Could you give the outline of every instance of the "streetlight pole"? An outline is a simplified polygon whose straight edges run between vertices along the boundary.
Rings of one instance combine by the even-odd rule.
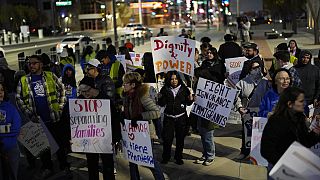
[[[113,0],[113,18],[114,32],[115,43],[115,47],[117,48],[119,47],[118,40],[117,28],[116,15],[116,0]]]
[[[142,24],[143,24],[142,15],[142,5],[141,0],[138,0],[139,12],[139,23]]]

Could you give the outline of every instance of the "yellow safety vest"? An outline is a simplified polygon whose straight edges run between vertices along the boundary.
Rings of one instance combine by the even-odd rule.
[[[92,54],[88,54],[85,56],[85,60],[87,64],[90,60],[91,60],[95,59],[96,55],[96,53],[94,52],[90,53]]]
[[[46,85],[46,88],[47,100],[50,106],[48,107],[52,110],[56,112],[60,112],[60,108],[56,94],[57,92],[55,84],[56,84],[54,80],[53,75],[51,72],[45,71],[43,72]],[[22,98],[25,104],[31,108],[28,100],[30,96],[29,81],[26,75],[21,77],[22,94]]]
[[[118,76],[119,70],[121,63],[120,61],[116,60],[112,65],[110,70],[110,74],[109,75],[115,84],[118,80]],[[120,88],[116,88],[116,94],[120,95],[121,96],[123,89],[122,87],[118,87]]]
[[[67,57],[63,58],[60,62],[60,65],[61,63],[64,67],[66,64],[72,64],[70,65],[75,66],[75,62],[73,58],[71,57]]]

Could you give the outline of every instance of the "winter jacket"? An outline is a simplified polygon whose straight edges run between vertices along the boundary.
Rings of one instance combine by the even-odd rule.
[[[320,92],[320,71],[318,67],[314,65],[311,64],[311,60],[312,56],[311,53],[310,53],[306,51],[302,51],[301,54],[300,59],[299,57],[298,63],[295,67],[297,71],[302,82],[302,86],[301,87],[305,92],[305,98],[308,105],[312,104],[314,99],[315,99],[319,98]],[[311,55],[309,63],[305,65],[303,64],[302,63],[302,58],[305,54],[309,54]]]
[[[272,115],[269,119],[265,127],[262,135],[261,144],[261,154],[270,164],[275,165],[277,162],[286,151],[293,142],[297,141],[308,148],[316,144],[320,139],[318,135],[313,132],[309,132],[308,126],[306,125],[305,116],[301,113],[293,115],[285,115],[290,114],[289,112],[278,116]]]
[[[241,73],[239,77],[239,81],[240,80],[244,78],[249,74],[251,67],[250,68],[251,64],[250,61],[260,61],[259,65],[260,63],[261,65],[261,70],[264,71],[264,61],[259,57],[261,56],[257,55],[256,56],[250,59],[249,59],[243,63],[243,67]]]
[[[279,99],[279,95],[274,88],[271,88],[265,95],[262,100],[259,107],[259,111],[258,113],[259,117],[267,117],[268,113],[271,112],[277,103]]]
[[[65,89],[65,93],[67,100],[70,98],[76,98],[77,96],[77,91],[75,75],[75,71],[74,67],[70,64],[66,64],[63,69],[61,76],[61,80],[64,85]],[[71,78],[69,78],[65,77],[65,73],[68,68],[70,68],[73,72],[73,74]]]
[[[299,76],[299,74],[296,69],[293,65],[292,63],[288,63],[288,64],[282,67],[283,68],[288,69],[290,73],[292,78],[292,86],[295,87],[301,88],[302,84],[301,80]],[[272,78],[276,69],[280,69],[276,66],[276,63],[274,62],[272,62],[272,65],[270,69],[269,68],[269,73]],[[293,57],[295,56],[290,56]]]
[[[115,86],[112,80],[109,75],[99,73],[99,74],[95,79],[95,87],[100,90],[100,92],[110,99],[114,102],[115,98]]]
[[[175,97],[174,96],[173,92],[171,91],[171,87],[167,86],[162,87],[160,91],[161,96],[158,100],[158,104],[163,107],[165,106],[166,107],[164,113],[168,115],[173,115],[171,116],[179,115],[183,113],[186,113],[186,107],[191,105],[193,101],[190,101],[188,97],[190,94],[190,92],[188,88],[183,84],[181,84],[179,89]]]
[[[225,59],[239,57],[243,56],[242,55],[242,51],[241,47],[236,43],[231,41],[229,42],[225,42],[224,44],[220,45],[218,53],[219,57],[223,60],[224,63],[225,61]]]
[[[6,133],[0,133],[0,146],[2,150],[9,150],[12,148],[16,147],[17,143],[17,136],[19,135],[21,124],[21,119],[19,115],[19,113],[15,106],[10,103],[6,101],[4,101],[0,103],[0,126],[11,125],[10,128],[10,132]]]

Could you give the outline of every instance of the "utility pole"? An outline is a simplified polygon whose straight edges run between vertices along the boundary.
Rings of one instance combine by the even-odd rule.
[[[142,24],[143,24],[142,15],[142,4],[141,0],[138,0],[139,12],[139,23]]]
[[[210,0],[205,1],[208,3],[206,3],[206,7],[207,21],[207,29],[209,30],[210,29],[210,25],[209,18],[210,18],[209,11],[209,4]]]
[[[120,48],[119,47],[118,38],[117,29],[116,14],[116,0],[113,0],[113,19],[114,31],[115,45],[116,49]]]

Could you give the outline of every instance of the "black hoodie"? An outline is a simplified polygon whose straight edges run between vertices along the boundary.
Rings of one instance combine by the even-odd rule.
[[[301,87],[305,92],[305,98],[308,105],[312,104],[314,99],[316,99],[319,97],[320,93],[320,72],[318,67],[314,65],[311,64],[312,54],[308,51],[302,51],[298,60],[298,64],[295,66],[300,78],[302,82],[302,86]],[[302,56],[303,58],[305,54],[309,54],[310,56],[310,61],[307,63],[309,64],[303,64],[302,61]]]

